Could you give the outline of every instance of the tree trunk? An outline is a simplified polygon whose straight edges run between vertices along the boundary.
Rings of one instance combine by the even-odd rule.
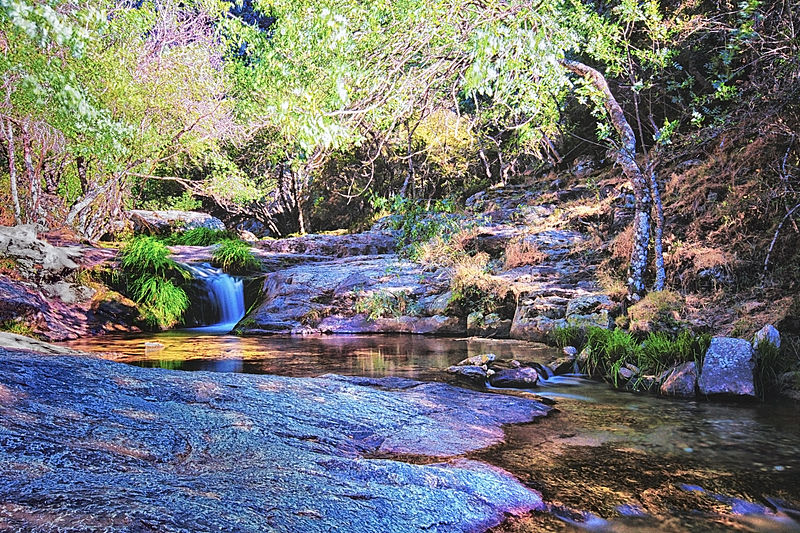
[[[40,217],[39,207],[41,183],[33,163],[32,152],[32,140],[28,129],[29,121],[22,129],[23,137],[22,142],[25,173],[28,179],[30,190],[30,203],[28,217],[30,222],[35,223],[42,222],[44,217]]]
[[[597,70],[582,63],[565,59],[560,62],[565,68],[583,77],[602,93],[604,98],[604,105],[609,117],[621,140],[621,146],[617,153],[617,160],[626,176],[632,183],[635,199],[634,238],[627,282],[630,296],[636,301],[645,293],[644,277],[646,268],[651,225],[650,213],[652,202],[648,180],[635,161],[636,147],[636,140],[633,130],[625,117],[621,107],[613,95],[604,76]]]
[[[4,135],[7,141],[7,152],[9,165],[10,185],[10,191],[12,199],[12,204],[15,224],[19,225],[21,222],[21,210],[18,192],[18,188],[15,157],[15,143],[13,127],[10,121],[4,121],[0,123],[2,127]]]
[[[664,290],[665,284],[665,271],[663,253],[663,233],[664,221],[663,206],[660,194],[660,190],[655,172],[652,162],[648,166],[647,170],[650,182],[653,202],[655,223],[654,236],[654,255],[656,279],[653,287],[654,291],[660,291]]]

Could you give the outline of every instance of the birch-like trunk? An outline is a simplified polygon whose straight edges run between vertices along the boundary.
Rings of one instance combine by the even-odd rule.
[[[10,184],[10,192],[12,199],[12,204],[14,215],[14,220],[16,225],[21,224],[21,210],[18,191],[18,186],[16,166],[16,151],[13,127],[11,121],[2,121],[0,124],[7,142],[7,154],[9,166]]]
[[[648,180],[635,161],[636,147],[636,139],[633,130],[625,117],[622,109],[612,93],[605,78],[599,71],[580,62],[565,59],[561,61],[563,66],[572,72],[581,76],[591,83],[603,96],[603,102],[612,124],[620,137],[621,145],[617,153],[617,160],[626,176],[632,183],[635,199],[634,238],[627,282],[629,294],[636,300],[645,293],[644,275],[646,271],[651,222],[650,215],[652,202]]]

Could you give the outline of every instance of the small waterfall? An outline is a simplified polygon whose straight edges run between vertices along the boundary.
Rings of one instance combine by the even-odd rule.
[[[191,272],[194,278],[191,287],[186,291],[191,303],[184,318],[188,331],[212,334],[228,334],[245,315],[243,281],[226,274],[221,270],[203,262],[203,264],[181,264]]]

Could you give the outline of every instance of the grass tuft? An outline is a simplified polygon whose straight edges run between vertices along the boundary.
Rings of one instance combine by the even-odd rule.
[[[253,254],[249,245],[245,242],[238,239],[226,239],[219,242],[212,255],[212,263],[229,273],[238,274],[258,270],[261,264]]]

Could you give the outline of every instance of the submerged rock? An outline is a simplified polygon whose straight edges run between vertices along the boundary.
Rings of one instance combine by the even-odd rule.
[[[723,394],[754,397],[755,391],[754,376],[753,372],[755,365],[755,353],[750,342],[742,339],[723,337],[714,337],[706,353],[698,383],[700,393],[704,395],[712,395]]]
[[[485,353],[471,356],[459,362],[458,365],[469,365],[480,366],[487,365],[493,362],[497,359],[496,355],[492,353]]]
[[[503,471],[477,461],[455,459],[430,465],[391,460],[393,453],[446,459],[498,443],[504,438],[502,424],[525,422],[546,414],[549,408],[533,400],[470,391],[438,383],[331,376],[310,379],[145,369],[82,356],[48,356],[29,351],[0,349],[0,530],[51,531],[57,523],[75,531],[313,531],[481,531],[502,522],[506,514],[544,508],[540,496]]]

